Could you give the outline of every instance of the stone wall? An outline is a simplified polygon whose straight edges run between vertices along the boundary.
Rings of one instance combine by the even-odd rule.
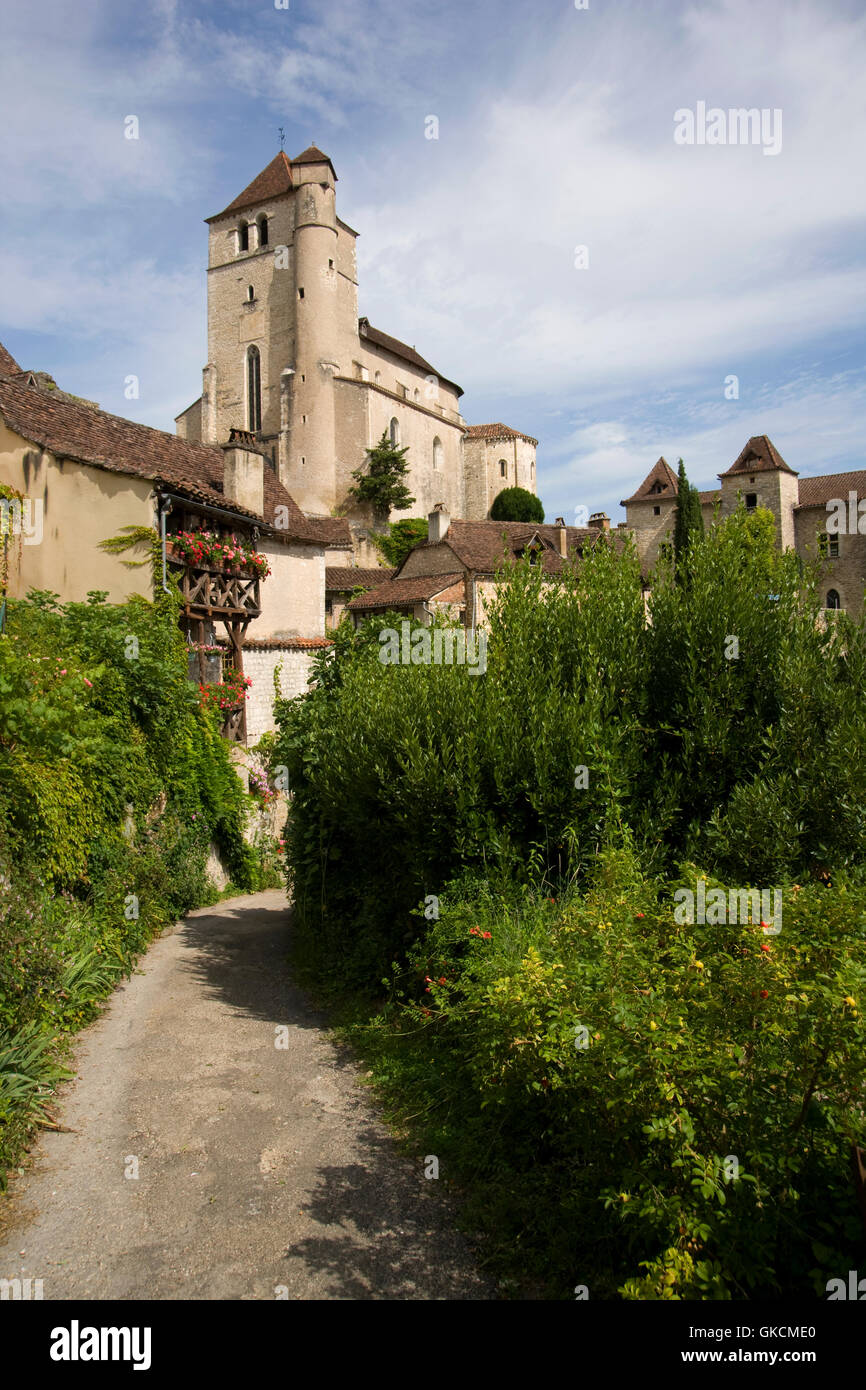
[[[308,679],[312,662],[322,643],[258,642],[252,640],[244,646],[244,674],[252,679],[247,705],[247,744],[253,746],[265,733],[275,730],[273,711],[275,694],[274,673],[280,667],[280,693],[288,699],[308,692]]]

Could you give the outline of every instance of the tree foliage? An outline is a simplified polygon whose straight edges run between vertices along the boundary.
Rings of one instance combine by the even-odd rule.
[[[544,509],[540,499],[536,495],[521,487],[505,488],[498,494],[493,503],[490,514],[492,520],[503,521],[544,523]]]
[[[410,493],[405,480],[409,467],[405,457],[408,451],[408,446],[400,448],[391,443],[387,431],[383,430],[381,437],[369,454],[365,466],[353,472],[356,483],[349,491],[349,495],[359,501],[370,505],[376,518],[386,518],[392,510],[406,510],[414,504],[415,499]]]
[[[414,547],[428,538],[428,522],[422,518],[407,518],[390,523],[389,534],[385,536],[373,535],[375,544],[388,565],[395,568],[399,566]]]
[[[699,491],[688,482],[682,458],[678,464],[678,487],[674,534],[674,553],[677,572],[681,573],[686,553],[695,537],[703,535],[704,528]]]

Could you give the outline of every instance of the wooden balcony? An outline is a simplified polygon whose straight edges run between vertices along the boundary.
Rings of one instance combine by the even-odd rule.
[[[253,619],[261,615],[260,577],[218,568],[188,566],[184,561],[168,557],[168,566],[177,579],[186,615],[212,618]]]
[[[221,736],[230,741],[240,743],[246,743],[246,714],[245,701],[240,704],[228,707],[222,711]]]

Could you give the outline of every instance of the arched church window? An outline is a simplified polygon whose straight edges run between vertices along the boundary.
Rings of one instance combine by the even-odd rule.
[[[442,443],[438,436],[433,440],[433,466],[434,470],[438,471],[442,470],[444,453]]]
[[[262,215],[258,220],[259,246],[268,246],[268,218]]]
[[[258,348],[252,344],[247,351],[247,403],[248,429],[258,433],[261,429],[261,379],[260,354]]]
[[[242,221],[239,226],[238,233],[238,239],[239,251],[243,252],[249,250],[249,226],[246,221]]]
[[[255,294],[253,285],[248,285],[247,296],[248,302],[252,303],[255,299]]]
[[[392,417],[389,428],[389,433],[391,445],[396,448],[400,443],[400,430],[399,423],[396,417]]]
[[[827,591],[825,607],[832,610],[837,610],[841,609],[841,602],[839,592],[835,589],[831,589]]]
[[[499,460],[500,472],[501,477],[507,477],[507,461],[503,459]]]

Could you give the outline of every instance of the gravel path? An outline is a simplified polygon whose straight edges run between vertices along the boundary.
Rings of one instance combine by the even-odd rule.
[[[487,1299],[495,1296],[455,1228],[446,1193],[438,1181],[425,1179],[423,1162],[401,1157],[358,1080],[357,1068],[333,1046],[323,1022],[289,978],[285,962],[290,917],[283,893],[274,890],[197,911],[152,945],[136,974],[116,991],[105,1013],[79,1040],[75,1057],[76,1079],[63,1089],[57,1109],[68,1132],[44,1132],[25,1176],[11,1184],[0,1239],[0,1278],[42,1278],[45,1299]],[[284,1025],[285,1047],[275,1047],[278,1025]]]

